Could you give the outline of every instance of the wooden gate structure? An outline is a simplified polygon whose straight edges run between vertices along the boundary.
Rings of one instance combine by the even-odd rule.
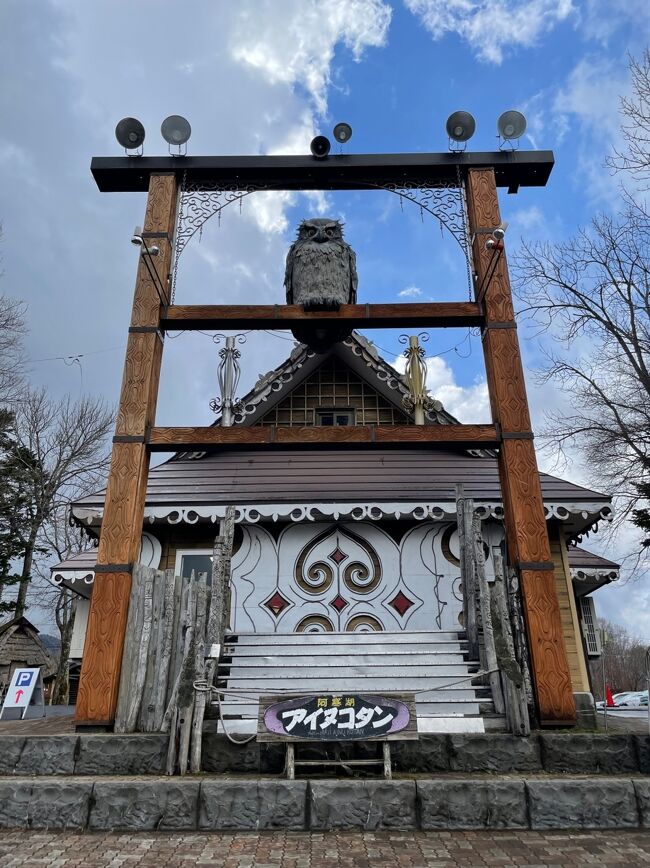
[[[142,241],[159,249],[155,260],[143,253],[139,262],[90,612],[75,717],[78,726],[112,727],[115,715],[133,569],[141,537],[151,451],[234,448],[363,444],[424,446],[449,445],[497,449],[504,510],[509,565],[518,573],[527,632],[538,717],[542,726],[574,725],[575,707],[561,624],[505,253],[486,247],[486,238],[500,223],[497,186],[515,193],[520,186],[545,186],[555,159],[550,151],[330,156],[322,161],[308,156],[94,158],[90,167],[101,192],[149,191]],[[464,302],[342,305],[338,311],[307,312],[299,305],[174,305],[172,294],[180,189],[188,183],[241,196],[255,190],[331,190],[382,189],[400,193],[440,187],[456,188],[463,197],[467,224],[467,252],[473,274],[474,301]],[[493,422],[488,425],[297,427],[155,427],[155,415],[165,330],[287,329],[297,322],[315,327],[343,319],[352,328],[419,328],[480,326]]]

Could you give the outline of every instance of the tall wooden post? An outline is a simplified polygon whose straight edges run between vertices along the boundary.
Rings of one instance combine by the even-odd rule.
[[[160,326],[162,296],[168,304],[173,240],[177,202],[177,181],[173,173],[151,175],[143,234],[143,245],[159,247],[159,254],[146,260],[144,249],[139,262],[110,469],[80,681],[76,714],[77,725],[112,725],[116,708],[122,655],[128,613],[132,567],[138,558],[142,529],[149,464],[149,451],[145,442],[148,430],[154,424],[161,362],[163,338]],[[159,274],[158,289],[149,271]]]
[[[467,195],[469,226],[473,239],[472,251],[476,280],[477,301],[483,303],[485,319],[483,345],[493,421],[500,427],[503,440],[499,453],[499,470],[504,508],[509,563],[518,570],[528,636],[534,686],[541,723],[549,725],[575,724],[575,707],[555,585],[551,555],[539,478],[505,254],[501,251],[487,250],[485,242],[489,236],[479,231],[496,227],[501,223],[494,172],[490,169],[469,169],[467,175]]]

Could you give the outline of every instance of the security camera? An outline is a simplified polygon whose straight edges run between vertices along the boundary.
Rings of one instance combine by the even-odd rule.
[[[502,250],[504,246],[502,241],[503,235],[501,235],[501,238],[493,237],[488,238],[485,245],[486,249],[490,251]]]
[[[131,243],[140,247],[143,243],[142,232],[143,231],[141,226],[135,226],[131,239]]]

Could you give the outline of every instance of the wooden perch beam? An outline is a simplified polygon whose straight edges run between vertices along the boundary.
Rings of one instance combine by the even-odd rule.
[[[344,304],[336,311],[305,311],[301,305],[205,305],[169,306],[162,311],[161,328],[168,330],[191,330],[208,329],[227,330],[250,329],[289,329],[297,322],[318,324],[344,321],[354,328],[360,328],[461,327],[481,326],[484,321],[479,304],[473,302],[439,302],[433,303],[371,304]]]
[[[354,444],[399,445],[409,444],[425,446],[437,444],[446,445],[457,444],[467,448],[472,447],[493,448],[499,444],[500,440],[495,425],[434,425],[428,426],[361,425],[357,426],[325,426],[291,427],[262,426],[246,427],[155,427],[151,429],[147,442],[151,451],[202,450],[221,447],[290,446],[325,446]]]

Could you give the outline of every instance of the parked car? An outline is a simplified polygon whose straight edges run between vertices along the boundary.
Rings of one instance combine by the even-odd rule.
[[[644,691],[638,691],[625,695],[621,701],[617,702],[617,706],[626,707],[638,707],[642,705],[648,706],[648,690]]]
[[[639,703],[628,703],[628,699],[636,694],[636,692],[630,691],[613,694],[612,699],[615,707],[623,707],[629,704],[637,704]],[[606,705],[605,701],[599,701],[596,705],[596,709],[603,709]]]

